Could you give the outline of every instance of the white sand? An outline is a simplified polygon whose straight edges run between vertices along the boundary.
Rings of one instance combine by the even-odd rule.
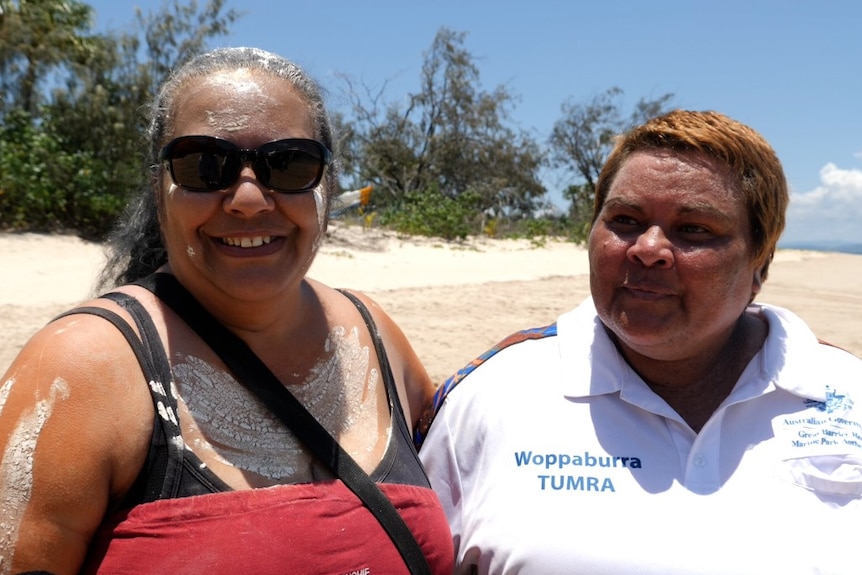
[[[588,295],[587,258],[585,250],[567,242],[549,241],[539,247],[528,241],[474,239],[461,245],[335,225],[308,275],[333,286],[359,289],[372,295],[399,323],[437,382],[514,330],[551,323],[561,313],[573,307]],[[4,271],[0,287],[0,372],[4,371],[28,337],[53,316],[89,296],[103,259],[102,247],[70,236],[27,234],[0,234],[0,268]],[[862,255],[781,250],[778,254],[759,300],[791,308],[808,321],[819,336],[862,356]]]

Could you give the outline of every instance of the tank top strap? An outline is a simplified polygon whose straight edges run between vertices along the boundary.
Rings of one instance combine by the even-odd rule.
[[[118,292],[112,292],[101,296],[118,304],[132,316],[138,328],[143,345],[150,353],[157,370],[155,378],[147,378],[159,428],[162,430],[157,440],[151,444],[150,455],[155,464],[146,471],[146,487],[139,502],[145,502],[176,497],[180,488],[185,452],[178,417],[178,408],[171,368],[164,346],[150,315],[139,301],[130,295]]]
[[[337,290],[350,300],[363,318],[374,346],[388,398],[391,415],[396,431],[389,449],[373,474],[375,481],[389,483],[399,483],[420,486],[430,486],[428,479],[420,462],[412,440],[412,433],[402,408],[390,363],[380,334],[370,312],[362,301],[352,293],[344,289]]]
[[[155,411],[152,436],[146,463],[133,486],[120,507],[126,507],[128,502],[140,503],[175,496],[178,487],[184,452],[177,414],[177,401],[173,391],[171,370],[160,338],[151,318],[136,299],[126,294],[113,292],[101,296],[118,304],[131,314],[138,329],[138,333],[119,315],[105,308],[90,306],[75,308],[57,316],[55,320],[69,315],[83,313],[98,316],[114,325],[124,337],[135,355],[147,383]]]

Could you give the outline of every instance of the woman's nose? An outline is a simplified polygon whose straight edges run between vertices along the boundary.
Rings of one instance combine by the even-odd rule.
[[[673,265],[674,261],[674,255],[672,243],[660,226],[654,225],[648,228],[638,235],[635,241],[630,247],[627,254],[630,259],[648,267],[660,266],[661,267],[669,267]]]
[[[238,216],[250,217],[255,215],[274,210],[275,202],[272,191],[259,181],[251,164],[247,163],[242,168],[237,180],[226,195],[224,201],[224,209],[228,212]]]

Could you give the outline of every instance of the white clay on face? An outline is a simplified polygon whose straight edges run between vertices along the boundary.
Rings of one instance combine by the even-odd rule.
[[[323,231],[325,223],[326,212],[325,201],[322,190],[319,185],[313,192],[317,214],[318,224],[318,232],[314,241],[312,253],[311,257],[313,258],[317,252],[322,242],[324,235]]]
[[[230,133],[247,129],[254,119],[253,113],[244,109],[248,102],[258,102],[254,105],[257,109],[261,100],[274,101],[258,83],[253,75],[238,71],[233,75],[216,75],[208,79],[207,83],[232,95],[231,105],[227,105],[217,110],[210,110],[206,112],[206,122],[210,127]],[[241,80],[234,75],[242,75]]]
[[[170,186],[168,187],[167,194],[168,196],[172,196],[178,191],[178,187],[175,183],[171,182]],[[196,253],[192,245],[186,245],[186,253],[189,258],[192,259],[195,257]]]
[[[314,461],[294,436],[260,401],[229,374],[196,357],[184,356],[173,368],[186,406],[193,420],[189,424],[193,432],[185,441],[195,450],[209,451],[222,463],[272,479],[283,479],[310,468]],[[334,327],[327,338],[325,358],[315,365],[302,384],[290,388],[297,398],[333,436],[338,437],[348,431],[363,439],[368,451],[377,445],[379,438],[376,385],[378,374],[376,369],[369,370],[369,349],[360,344],[356,328],[348,335],[343,327]]]
[[[319,186],[313,192],[317,213],[319,226],[322,230],[325,220],[325,203],[323,193]]]
[[[230,110],[220,110],[218,111],[212,111],[208,112],[206,121],[209,126],[223,130],[230,133],[242,130],[248,127],[251,119],[249,115],[237,113]]]
[[[0,484],[4,485],[2,493],[3,497],[0,507],[0,557],[11,557],[16,543],[21,521],[29,504],[33,485],[33,476],[34,456],[39,436],[49,418],[58,399],[67,399],[70,393],[68,385],[63,379],[57,377],[51,385],[48,397],[39,399],[32,411],[24,413],[10,436],[9,441],[0,461]],[[14,381],[8,380],[0,390],[0,412],[5,403]],[[11,573],[11,564],[6,565],[0,561],[0,575]]]
[[[255,74],[249,70],[245,69],[238,69],[233,71],[215,74],[207,77],[204,83],[216,88],[220,88],[227,92],[231,92],[245,98],[254,97],[268,98],[268,94],[263,90],[257,82]]]

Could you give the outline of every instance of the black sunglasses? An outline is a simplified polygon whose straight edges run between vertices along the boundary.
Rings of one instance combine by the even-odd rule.
[[[175,184],[193,192],[211,192],[225,189],[236,183],[244,163],[250,162],[257,178],[262,184],[275,191],[289,193],[305,192],[316,187],[320,182],[326,167],[331,162],[331,152],[320,142],[309,139],[285,139],[266,143],[256,149],[243,149],[228,141],[208,136],[184,136],[174,139],[161,149],[159,159],[166,164]]]

